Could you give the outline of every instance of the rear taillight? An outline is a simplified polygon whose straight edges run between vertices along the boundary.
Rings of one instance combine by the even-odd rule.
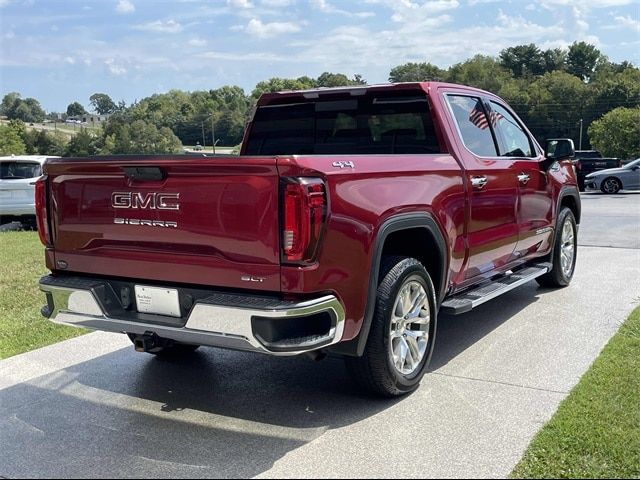
[[[314,260],[325,220],[327,208],[327,202],[325,186],[321,179],[313,178],[289,178],[283,185],[283,232],[282,242],[283,258],[284,262],[301,263],[310,262]]]
[[[49,238],[49,229],[47,209],[47,177],[42,175],[35,183],[35,197],[36,215],[37,229],[41,243],[46,246],[50,244]]]

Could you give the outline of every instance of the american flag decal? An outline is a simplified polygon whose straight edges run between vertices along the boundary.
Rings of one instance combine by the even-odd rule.
[[[489,125],[488,122],[487,117],[482,106],[479,100],[474,107],[474,109],[470,112],[469,119],[475,126],[481,129],[487,129]],[[499,113],[492,110],[489,114],[491,119],[491,123],[494,128],[499,120],[504,117]]]

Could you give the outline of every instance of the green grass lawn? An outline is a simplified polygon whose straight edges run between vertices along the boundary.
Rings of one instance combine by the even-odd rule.
[[[523,458],[510,475],[515,478],[640,478],[640,308],[636,308],[578,384],[563,402],[554,416],[533,440]]]
[[[40,309],[45,303],[44,294],[39,291],[37,284],[40,277],[48,272],[44,262],[44,249],[39,240],[36,232],[0,232],[0,359],[31,350],[82,334],[87,332],[78,329],[56,325],[41,316]]]

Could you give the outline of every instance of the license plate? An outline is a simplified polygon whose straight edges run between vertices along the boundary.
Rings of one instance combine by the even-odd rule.
[[[178,293],[177,289],[173,289],[136,285],[135,287],[136,303],[138,311],[142,313],[149,313],[177,317],[181,317]]]

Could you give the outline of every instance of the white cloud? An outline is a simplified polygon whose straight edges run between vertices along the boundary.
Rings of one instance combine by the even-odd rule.
[[[253,62],[286,62],[290,61],[290,57],[287,57],[274,54],[270,52],[237,53],[226,52],[211,51],[196,55],[199,58],[214,60],[220,60],[240,62],[252,61]]]
[[[227,0],[227,4],[233,8],[246,9],[254,8],[254,6],[251,2],[250,0]]]
[[[104,63],[107,67],[109,71],[112,75],[119,76],[126,75],[127,71],[125,67],[117,63],[116,63],[115,59],[111,58],[109,58],[104,61]]]
[[[338,14],[343,15],[348,17],[367,18],[375,16],[374,12],[353,12],[335,7],[334,5],[330,3],[326,0],[311,0],[311,6],[315,9],[328,14]]]
[[[408,0],[395,1],[391,0],[391,2],[388,6],[392,9],[393,13],[391,18],[394,22],[403,23],[413,23],[431,18],[440,13],[451,10],[457,9],[460,5],[459,0],[434,0],[426,1],[421,4],[414,3]]]
[[[452,28],[453,17],[448,14],[433,16],[415,14],[405,22],[394,24],[387,30],[377,30],[370,26],[348,27],[344,26],[328,31],[320,38],[295,42],[288,44],[297,52],[293,58],[301,62],[311,58],[321,71],[343,71],[348,68],[351,72],[361,73],[370,81],[381,81],[387,78],[368,78],[368,72],[388,72],[391,67],[408,62],[429,62],[444,68],[479,54],[495,56],[504,48],[519,44],[549,42],[557,43],[563,40],[567,32],[560,24],[541,25],[519,16],[510,16],[500,12],[496,20],[487,20],[487,24],[479,22],[472,26]],[[405,8],[412,8],[406,1]]]
[[[127,14],[131,13],[135,11],[135,7],[133,3],[129,0],[119,0],[117,5],[116,7],[116,11],[121,14]]]
[[[636,20],[635,20],[628,15],[627,17],[617,16],[615,17],[615,21],[620,25],[624,27],[629,28],[637,32],[640,32],[640,21]]]
[[[208,42],[204,39],[196,37],[197,38],[191,38],[188,43],[189,45],[197,47],[201,47],[206,45],[207,43]]]
[[[301,31],[301,25],[293,22],[278,22],[264,23],[260,20],[255,18],[250,20],[244,30],[251,35],[261,38],[268,38],[287,33],[295,33]]]
[[[0,0],[0,8],[7,6],[10,2],[10,0]]]
[[[71,65],[74,65],[76,62],[75,58],[71,57],[72,56],[68,56],[64,58],[64,60],[65,62]]]
[[[157,21],[151,22],[133,27],[139,30],[155,32],[164,33],[180,33],[183,29],[182,25],[174,20],[169,20],[165,22],[159,20]]]
[[[578,3],[574,0],[542,0],[542,4],[547,7],[554,6],[567,6],[584,8],[588,9],[597,8],[608,8],[616,6],[623,6],[633,4],[635,0],[580,0]]]
[[[269,7],[274,8],[283,7],[295,4],[295,0],[261,0],[261,4],[265,6],[265,7]]]

